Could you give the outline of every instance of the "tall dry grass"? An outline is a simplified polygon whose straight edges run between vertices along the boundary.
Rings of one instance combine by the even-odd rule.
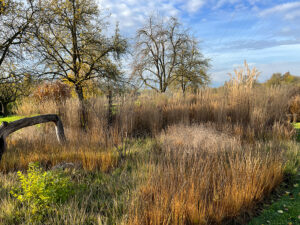
[[[297,97],[300,93],[299,87],[293,87],[277,86],[269,88],[256,83],[259,73],[254,66],[251,70],[245,60],[244,68],[236,69],[231,77],[230,81],[223,87],[216,89],[209,88],[199,90],[197,94],[187,94],[175,93],[159,94],[147,91],[140,94],[129,94],[121,96],[115,96],[114,101],[113,117],[114,123],[108,130],[108,102],[105,97],[91,98],[86,101],[86,109],[87,107],[89,133],[85,135],[100,143],[115,145],[125,137],[148,136],[154,136],[170,125],[182,123],[189,125],[211,122],[218,125],[218,129],[231,132],[233,134],[249,140],[262,139],[271,139],[274,133],[278,133],[278,128],[280,128],[281,138],[289,139],[292,135],[292,128],[289,124],[288,118],[291,108],[294,113],[297,104],[291,104],[292,101],[297,103]],[[66,127],[71,131],[69,136],[75,140],[84,135],[79,132],[79,104],[78,100],[72,98],[65,101],[58,102],[34,98],[27,98],[18,105],[16,112],[21,115],[28,115],[52,113],[56,113],[61,116]]]
[[[93,187],[88,194],[89,206],[73,199],[72,204],[76,210],[71,212],[67,206],[62,206],[62,210],[68,213],[68,216],[59,214],[53,217],[53,224],[63,218],[64,223],[72,225],[72,217],[77,221],[88,221],[91,214],[95,221],[111,224],[218,224],[233,221],[240,223],[245,222],[240,215],[251,215],[257,203],[272,192],[284,178],[284,172],[288,166],[293,173],[299,162],[299,146],[291,142],[290,146],[282,144],[293,139],[295,132],[289,121],[290,100],[300,92],[297,88],[276,87],[266,88],[254,83],[258,71],[247,68],[243,70],[238,70],[227,86],[217,89],[204,89],[195,94],[185,94],[175,93],[159,94],[146,92],[138,95],[115,96],[114,102],[112,126],[108,126],[108,102],[104,97],[91,98],[86,101],[88,120],[88,129],[83,133],[79,128],[79,102],[72,98],[60,103],[49,101],[39,101],[28,98],[19,104],[17,111],[20,115],[28,115],[58,113],[62,119],[69,144],[63,147],[57,144],[53,124],[48,124],[24,129],[9,136],[8,148],[0,163],[0,170],[8,173],[15,170],[26,169],[29,162],[39,161],[47,168],[63,162],[72,162],[85,171],[106,172],[107,178],[102,180],[103,173],[95,180],[88,180]],[[139,138],[149,137],[158,142],[151,147],[147,146],[132,147]],[[86,177],[81,177],[78,182],[86,183]],[[0,220],[6,214],[0,210]],[[124,182],[131,183],[123,187]],[[107,187],[107,194],[102,192]],[[105,183],[111,178],[111,183]]]
[[[267,88],[258,86],[250,89],[235,89],[229,88],[200,90],[197,94],[189,94],[184,96],[179,93],[173,94],[158,94],[154,93],[146,95],[142,94],[138,96],[130,95],[114,98],[115,106],[113,130],[118,133],[123,132],[130,136],[140,136],[147,135],[154,136],[159,133],[169,125],[181,123],[188,124],[194,124],[210,122],[218,124],[220,128],[224,125],[232,125],[232,131],[234,131],[236,125],[241,126],[246,133],[240,135],[247,137],[249,131],[253,132],[256,138],[266,138],[272,135],[272,130],[275,125],[279,123],[285,125],[286,129],[283,133],[283,136],[290,137],[289,129],[287,124],[290,105],[288,101],[300,91],[296,88],[279,87]],[[18,108],[17,113],[21,115],[27,115],[51,113],[56,113],[60,114],[67,128],[70,128],[74,132],[78,130],[79,126],[78,110],[79,104],[76,99],[70,99],[61,105],[57,106],[55,102],[48,101],[44,102],[36,102],[32,100],[28,102],[24,101]],[[90,99],[87,101],[89,128],[89,132],[96,132],[99,136],[104,136],[107,132],[107,99],[100,97],[95,99]]]
[[[103,145],[99,144],[92,136],[66,129],[66,134],[69,139],[69,144],[66,146],[60,146],[57,142],[54,126],[51,124],[38,127],[37,126],[25,129],[11,135],[8,140],[8,149],[5,153],[0,163],[0,170],[4,172],[23,170],[27,168],[29,163],[32,162],[38,161],[47,168],[50,168],[60,163],[70,162],[74,163],[77,167],[82,168],[88,171],[98,170],[106,172],[117,166],[119,158],[117,150],[113,148],[107,148]]]
[[[153,156],[152,162],[155,166],[147,183],[141,186],[137,198],[132,202],[129,220],[129,224],[174,224],[220,224],[234,220],[240,224],[245,224],[245,220],[240,215],[252,214],[254,206],[267,195],[282,181],[284,164],[281,151],[271,144],[257,144],[253,146],[243,146],[238,140],[219,133],[213,129],[200,126],[182,126],[171,126],[159,138],[162,144],[162,149]]]
[[[78,114],[79,104],[76,99],[69,99],[59,104],[52,101],[39,101],[32,99],[26,99],[19,106],[17,112],[21,115],[29,115],[55,113],[60,115],[64,123],[69,144],[68,148],[61,148],[56,143],[52,125],[42,125],[41,127],[27,128],[10,137],[9,148],[0,165],[3,170],[26,168],[28,162],[39,159],[46,164],[52,165],[68,160],[77,162],[87,169],[99,169],[107,171],[115,166],[118,156],[126,150],[126,144],[131,138],[148,136],[154,137],[169,126],[177,124],[184,124],[188,125],[206,123],[214,124],[215,129],[240,139],[244,142],[253,144],[258,140],[289,140],[295,135],[295,131],[288,121],[289,106],[289,100],[298,93],[298,89],[279,87],[267,88],[253,85],[249,80],[237,75],[238,79],[226,87],[218,89],[209,89],[201,90],[196,94],[188,94],[183,97],[180,93],[158,94],[152,93],[114,97],[113,124],[109,127],[107,123],[108,119],[108,101],[102,97],[87,100],[88,118],[88,132],[81,132]],[[241,82],[246,79],[246,83]]]

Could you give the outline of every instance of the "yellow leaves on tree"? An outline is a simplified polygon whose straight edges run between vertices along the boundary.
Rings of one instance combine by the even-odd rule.
[[[3,13],[6,5],[7,4],[5,0],[0,0],[0,14]]]

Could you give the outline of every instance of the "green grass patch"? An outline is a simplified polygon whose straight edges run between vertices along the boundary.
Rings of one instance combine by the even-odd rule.
[[[4,122],[4,121],[8,122],[12,122],[20,119],[25,118],[25,116],[21,116],[16,115],[12,116],[4,117],[0,118],[0,123]]]
[[[297,141],[300,142],[300,123],[295,123],[292,125],[296,128],[297,136]]]
[[[283,196],[277,201],[268,206],[264,209],[259,217],[253,219],[249,224],[250,225],[272,224],[281,225],[293,225],[300,224],[300,174],[298,174],[297,178],[291,188],[283,194]]]
[[[31,117],[38,116],[38,114],[36,115],[26,116],[14,115],[6,117],[0,117],[0,124],[5,121],[6,122],[11,123],[9,122],[14,122],[14,121],[22,119],[27,117]]]
[[[1,126],[2,122],[5,122],[3,121],[10,123],[10,122],[14,122],[14,121],[22,119],[28,117],[33,117],[38,115],[26,116],[13,115],[13,116],[4,117],[0,117],[0,124]],[[40,126],[41,128],[41,124],[36,124],[38,125],[34,125],[39,128]]]

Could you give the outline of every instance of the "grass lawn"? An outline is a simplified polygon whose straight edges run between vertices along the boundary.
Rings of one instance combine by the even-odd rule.
[[[248,225],[259,225],[263,224],[265,225],[269,224],[276,225],[293,225],[300,224],[300,174],[298,174],[297,178],[294,183],[292,187],[289,191],[286,191],[284,195],[280,199],[264,209],[259,217],[253,219]]]

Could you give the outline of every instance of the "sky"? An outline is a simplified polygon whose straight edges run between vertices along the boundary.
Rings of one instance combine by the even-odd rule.
[[[255,66],[261,73],[259,80],[264,81],[270,78],[273,73],[279,72],[284,73],[289,71],[292,74],[300,76],[300,1],[266,0],[143,0],[98,0],[99,6],[102,10],[107,10],[110,14],[109,20],[113,24],[119,22],[120,31],[125,37],[130,39],[134,37],[138,28],[142,26],[149,15],[157,13],[163,16],[176,16],[184,26],[190,28],[191,33],[199,39],[201,50],[204,56],[211,59],[211,69],[208,71],[211,76],[211,86],[215,87],[223,85],[224,81],[229,79],[228,73],[233,73],[234,68],[241,67],[245,59],[251,67]]]

